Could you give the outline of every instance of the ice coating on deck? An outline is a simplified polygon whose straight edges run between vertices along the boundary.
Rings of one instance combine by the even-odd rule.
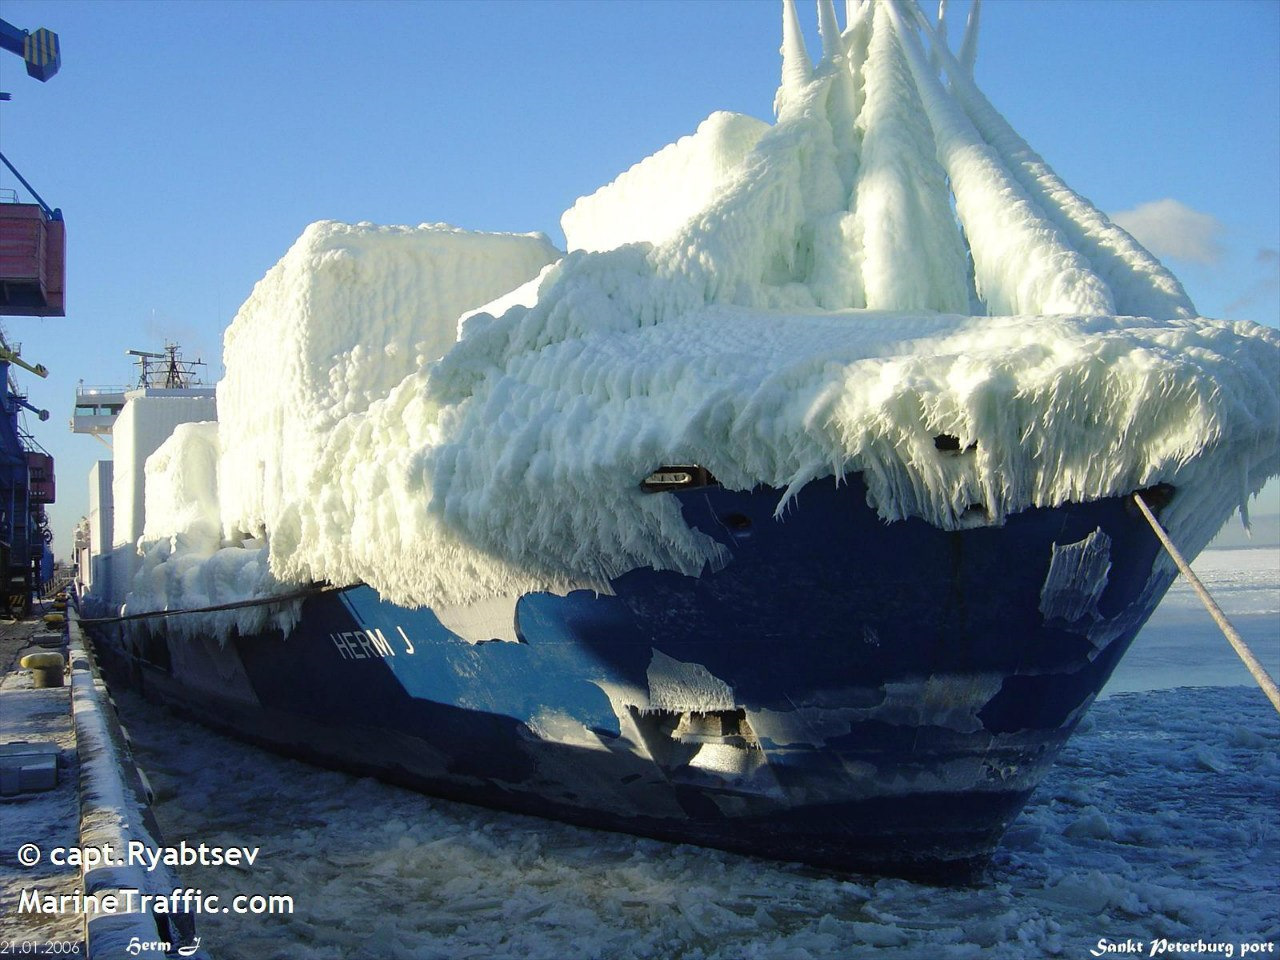
[[[721,111],[714,113],[701,123],[694,134],[684,137],[631,167],[611,183],[580,199],[562,215],[561,224],[569,250],[601,251],[638,241],[658,243],[669,239],[688,219],[704,209],[718,194],[769,126],[761,121],[741,114]]]
[[[523,285],[559,255],[543,235],[482,234],[442,225],[397,227],[321,222],[309,226],[282,259],[260,280],[224,335],[226,374],[218,385],[220,424],[237,442],[223,446],[219,462],[223,514],[234,519],[233,527],[257,533],[298,522],[289,505],[323,493],[314,489],[318,479],[305,468],[320,456],[327,434],[342,419],[365,410],[411,372],[446,352],[456,340],[459,315]]]
[[[220,507],[217,486],[217,474],[219,454],[218,426],[215,421],[180,423],[169,437],[147,460],[145,468],[147,507],[143,538],[149,541],[168,537],[203,538],[215,543],[221,540]]]
[[[196,609],[238,600],[274,596],[287,591],[270,573],[265,541],[248,539],[223,540],[218,485],[219,425],[216,421],[181,424],[146,462],[146,524],[141,546],[143,561],[126,612],[150,609]],[[165,628],[176,636],[209,634],[223,635],[234,628],[245,634],[261,631],[270,621],[286,629],[297,619],[298,603],[288,603],[273,607],[255,606],[192,617],[170,618]]]
[[[1201,550],[1234,508],[1280,467],[1280,333],[1254,324],[1199,320],[1177,281],[1122,231],[1066,186],[1004,125],[946,49],[933,45],[952,82],[946,89],[924,53],[932,32],[907,4],[855,4],[843,33],[823,6],[823,56],[815,66],[803,46],[793,5],[786,3],[777,124],[729,138],[706,132],[639,165],[577,209],[584,224],[608,210],[622,221],[601,245],[659,234],[624,213],[663,202],[662,171],[695,164],[715,185],[707,202],[673,190],[662,240],[559,255],[540,237],[490,237],[449,229],[315,224],[260,284],[228,330],[219,396],[218,512],[221,542],[262,541],[278,591],[315,581],[367,582],[395,603],[457,605],[534,590],[593,586],[645,565],[695,575],[728,559],[711,539],[685,525],[674,498],[642,494],[638,482],[661,463],[699,462],[735,490],[766,484],[796,493],[809,480],[863,473],[872,505],[887,522],[914,515],[946,529],[993,523],[1027,507],[1119,495],[1164,481],[1180,488],[1164,517],[1187,553]],[[169,551],[151,551],[133,603],[156,603],[157,564],[180,559],[180,522],[159,519]],[[958,438],[963,455],[948,456],[933,444],[939,433]],[[173,497],[157,491],[154,509],[162,516]]]

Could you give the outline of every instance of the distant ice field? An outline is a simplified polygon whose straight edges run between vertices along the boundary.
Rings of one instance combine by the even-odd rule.
[[[1176,944],[1261,944],[1280,942],[1280,905],[1275,868],[1280,856],[1280,720],[1244,672],[1189,590],[1178,583],[1006,838],[984,883],[968,889],[939,889],[903,881],[845,876],[688,846],[600,832],[458,804],[282,759],[215,735],[128,696],[120,700],[139,760],[157,792],[156,813],[168,843],[262,846],[252,869],[187,868],[181,880],[209,894],[290,894],[297,908],[291,917],[202,916],[198,928],[205,946],[218,958],[677,958],[887,958],[1083,958],[1126,940]],[[1275,669],[1280,623],[1280,548],[1207,551],[1194,566],[1259,655]],[[1201,957],[1209,953],[1170,949],[1162,957]]]
[[[1122,692],[1165,689],[1183,686],[1216,686],[1255,683],[1190,586],[1180,576],[1143,629],[1103,691],[1103,697]],[[1273,678],[1280,679],[1280,545],[1257,548],[1205,550],[1191,566]]]

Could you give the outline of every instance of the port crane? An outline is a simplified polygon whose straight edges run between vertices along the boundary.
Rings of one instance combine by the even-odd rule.
[[[0,203],[0,316],[65,316],[65,226],[61,211],[50,207],[1,151],[0,160],[34,199],[34,203]],[[44,83],[56,74],[61,64],[60,47],[57,34],[42,28],[30,33],[0,19],[0,47],[23,58],[29,75]],[[9,94],[0,94],[0,100],[9,100]]]
[[[61,64],[59,40],[57,34],[44,28],[40,28],[33,33],[19,28],[0,18],[0,47],[24,58],[28,75],[44,83],[57,73]]]
[[[41,377],[48,376],[44,365],[27,363],[0,333],[0,604],[22,612],[29,608],[34,590],[52,574],[52,554],[48,546],[52,539],[44,507],[55,500],[53,459],[24,429],[19,416],[24,408],[47,421],[48,413],[32,405],[9,376],[14,365]],[[0,151],[0,159],[33,198],[35,203],[0,202],[0,316],[65,317],[65,226],[61,211],[50,207]],[[0,47],[22,58],[30,77],[46,83],[62,66],[58,34],[44,28],[29,32],[0,19]],[[0,93],[0,102],[11,99],[8,93]]]

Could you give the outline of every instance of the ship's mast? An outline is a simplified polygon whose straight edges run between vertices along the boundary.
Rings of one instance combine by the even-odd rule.
[[[131,349],[126,351],[127,355],[136,357],[139,370],[138,388],[184,389],[198,385],[203,382],[197,369],[206,365],[202,360],[187,361],[182,357],[179,345],[166,341],[163,352],[153,352]]]

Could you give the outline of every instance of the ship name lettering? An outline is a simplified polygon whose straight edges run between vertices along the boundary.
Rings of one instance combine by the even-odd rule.
[[[330,634],[331,639],[342,658],[351,660],[395,657],[395,652],[379,628],[371,630],[356,630]]]
[[[396,629],[399,633],[406,646],[406,653],[411,655],[415,653],[415,648],[402,627],[397,625]]]
[[[390,657],[394,657],[395,653],[379,628],[373,630],[366,630],[366,631],[375,649],[382,658]]]

